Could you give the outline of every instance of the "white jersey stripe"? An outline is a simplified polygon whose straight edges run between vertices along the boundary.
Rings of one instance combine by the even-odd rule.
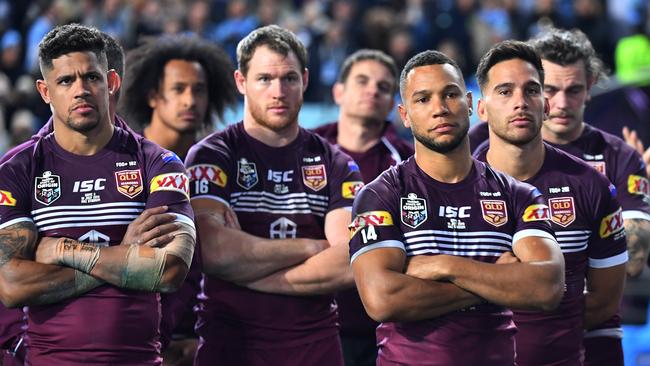
[[[435,230],[420,230],[403,233],[406,238],[419,235],[439,235],[462,236],[492,236],[501,237],[511,241],[512,235],[507,234],[498,232],[488,231],[466,232],[447,231]]]
[[[20,217],[8,221],[4,223],[0,224],[0,229],[3,229],[9,226],[22,222],[33,222],[31,218],[27,217]]]
[[[361,255],[365,253],[375,249],[386,248],[397,248],[405,251],[404,245],[402,242],[395,240],[386,240],[369,245],[363,247],[352,256],[350,262],[351,263],[357,258]]]
[[[116,202],[112,203],[108,203],[92,205],[67,205],[48,207],[30,211],[32,215],[35,215],[44,212],[63,210],[80,210],[97,209],[109,207],[124,206],[132,207],[134,206],[138,207],[143,207],[147,204],[144,202]]]
[[[589,258],[589,266],[592,268],[606,268],[611,267],[625,263],[628,261],[628,255],[627,251],[619,254],[608,258],[598,259],[593,258]]]
[[[118,209],[92,210],[83,212],[77,211],[49,212],[51,213],[34,216],[34,220],[39,221],[51,217],[57,217],[73,215],[77,215],[88,216],[106,214],[110,214],[114,213],[119,214],[135,213],[139,215],[145,209],[141,208],[122,208]]]
[[[92,227],[110,226],[123,225],[129,225],[133,220],[127,221],[116,221],[94,222],[90,222],[68,223],[64,224],[47,226],[38,228],[39,232],[63,228],[68,228],[87,227],[85,226]]]
[[[263,208],[257,208],[251,209],[239,207],[233,207],[233,211],[244,212],[259,212],[277,214],[311,214],[322,217],[326,214],[323,212],[317,212],[310,210],[274,210]]]
[[[104,216],[82,217],[77,216],[69,217],[63,217],[54,219],[46,220],[35,220],[37,226],[43,226],[48,225],[54,223],[59,223],[73,221],[78,221],[82,220],[91,221],[117,220],[132,220],[136,219],[139,215],[102,215]]]

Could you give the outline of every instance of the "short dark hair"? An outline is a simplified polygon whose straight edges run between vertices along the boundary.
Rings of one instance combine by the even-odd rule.
[[[119,76],[123,79],[124,73],[124,59],[125,57],[123,49],[120,45],[115,38],[104,32],[101,32],[103,38],[105,42],[106,47],[105,49],[107,61],[107,69],[114,69]],[[115,100],[118,100],[120,95],[121,90],[119,88],[114,94]]]
[[[51,70],[53,60],[63,55],[74,52],[93,52],[101,63],[107,67],[106,48],[106,43],[100,31],[95,28],[77,24],[70,24],[57,26],[46,34],[39,44],[39,66],[44,77],[45,72]]]
[[[569,30],[562,30],[555,28],[548,28],[542,33],[529,41],[529,42],[539,54],[542,59],[564,66],[572,64],[579,61],[583,61],[587,78],[596,82],[600,79],[606,77],[606,72],[605,67],[602,61],[596,54],[596,52],[587,36],[581,31],[577,29]]]
[[[226,106],[234,104],[237,100],[237,92],[233,76],[234,68],[229,57],[219,46],[197,37],[175,36],[167,36],[154,39],[127,53],[126,71],[123,90],[125,96],[120,103],[120,110],[136,128],[142,128],[150,123],[153,110],[149,105],[149,96],[152,91],[159,91],[164,75],[164,68],[170,60],[182,60],[199,63],[205,72],[208,94],[208,111],[206,115],[205,126],[210,124],[210,114],[215,113],[222,119]]]
[[[400,92],[402,100],[405,100],[404,95],[406,87],[406,82],[409,72],[413,69],[419,67],[431,65],[441,65],[448,64],[454,67],[457,71],[462,81],[463,79],[463,75],[459,66],[455,61],[445,54],[436,50],[427,50],[417,54],[408,60],[401,73],[400,78]]]
[[[397,81],[399,76],[397,67],[392,57],[379,50],[369,49],[360,49],[347,57],[342,64],[337,81],[340,83],[345,83],[353,66],[359,62],[368,60],[377,61],[389,70],[395,81]]]
[[[531,64],[538,72],[542,86],[544,82],[544,72],[540,57],[532,46],[524,42],[512,40],[507,40],[495,44],[480,60],[476,74],[477,81],[482,92],[488,81],[488,72],[493,66],[501,62],[513,59],[520,59]]]
[[[302,71],[306,69],[308,58],[306,48],[294,33],[277,25],[270,25],[254,30],[241,40],[237,46],[237,61],[239,70],[245,75],[247,74],[250,61],[256,49],[261,46],[267,46],[272,50],[285,56],[291,51],[295,54],[299,61]]]

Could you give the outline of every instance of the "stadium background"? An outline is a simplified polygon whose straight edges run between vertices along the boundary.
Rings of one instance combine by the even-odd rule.
[[[72,22],[95,26],[118,39],[127,52],[147,38],[174,34],[195,35],[219,44],[230,54],[234,63],[236,43],[257,26],[277,24],[296,32],[309,50],[310,83],[300,115],[300,125],[311,128],[337,119],[338,110],[332,100],[331,87],[335,81],[341,64],[347,55],[360,48],[379,48],[393,57],[400,68],[414,54],[426,49],[439,49],[454,58],[463,70],[468,88],[479,95],[473,74],[480,56],[495,42],[510,38],[526,40],[550,25],[562,28],[578,28],[587,34],[612,75],[596,87],[586,110],[586,121],[619,136],[622,126],[628,126],[637,130],[647,146],[650,140],[650,0],[320,0],[23,0],[0,0],[0,153],[25,140],[41,127],[50,115],[49,109],[42,101],[34,88],[34,80],[40,76],[37,68],[38,44],[42,37],[56,25]],[[637,296],[638,307],[627,311],[624,341],[626,366],[650,366],[650,330],[647,300],[650,296],[650,269],[646,269],[641,279],[627,282],[626,293]],[[215,121],[216,129],[241,119],[241,102],[239,107],[228,111],[222,121]],[[410,140],[409,131],[400,128],[400,135]],[[395,125],[401,127],[397,114],[392,114]]]

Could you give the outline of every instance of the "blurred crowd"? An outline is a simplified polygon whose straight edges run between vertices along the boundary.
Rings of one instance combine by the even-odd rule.
[[[310,84],[305,97],[306,102],[331,103],[331,87],[336,80],[340,65],[347,55],[360,48],[380,49],[392,56],[400,68],[413,55],[425,49],[437,49],[449,55],[459,63],[465,76],[473,74],[480,56],[496,42],[506,39],[528,39],[548,25],[564,28],[578,28],[586,33],[608,68],[613,71],[620,69],[625,80],[629,68],[637,70],[639,65],[650,65],[650,10],[646,0],[322,0],[30,0],[24,1],[0,0],[0,131],[6,129],[8,133],[0,133],[0,152],[24,140],[43,124],[50,115],[48,107],[40,99],[34,87],[34,80],[40,76],[37,63],[38,43],[46,33],[56,25],[75,22],[94,26],[118,39],[127,52],[147,38],[170,34],[193,34],[217,43],[230,54],[234,63],[236,45],[242,37],[261,25],[278,24],[295,32],[309,49]],[[617,51],[617,46],[628,46],[623,51]],[[470,75],[468,84],[475,83]]]

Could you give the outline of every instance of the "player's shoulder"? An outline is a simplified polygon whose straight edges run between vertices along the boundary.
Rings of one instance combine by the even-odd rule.
[[[603,150],[608,150],[615,154],[638,155],[635,149],[627,144],[623,139],[615,135],[593,126],[585,124],[585,131],[583,136],[602,145]]]
[[[324,138],[332,143],[336,142],[338,134],[338,122],[334,122],[326,123],[312,130],[314,132],[318,135]]]
[[[546,145],[547,160],[551,161],[553,165],[553,170],[560,173],[560,175],[564,177],[570,181],[571,185],[584,188],[593,187],[601,188],[602,190],[609,189],[610,183],[607,177],[599,172],[590,165],[581,159],[552,146]]]
[[[229,154],[229,152],[236,150],[236,148],[242,146],[242,139],[244,137],[239,129],[239,124],[228,125],[225,129],[219,131],[215,131],[206,136],[192,146],[189,150],[186,159],[187,162],[192,162],[197,159],[201,159],[216,153],[224,153]]]

